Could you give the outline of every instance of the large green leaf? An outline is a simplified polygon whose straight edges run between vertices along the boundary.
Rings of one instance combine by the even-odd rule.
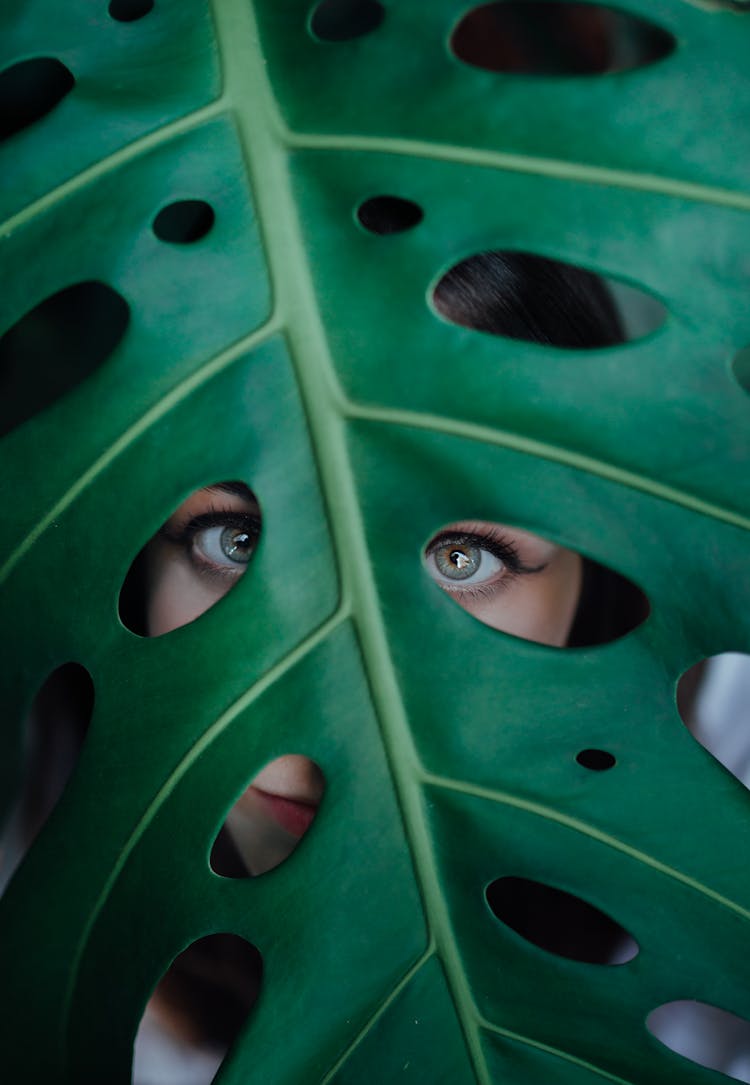
[[[373,34],[329,44],[309,34],[307,0],[190,0],[160,0],[144,19],[117,23],[93,0],[29,0],[0,14],[2,67],[36,56],[56,57],[72,71],[77,85],[47,116],[10,138],[3,149],[3,330],[57,289],[100,278],[127,299],[132,320],[120,347],[94,375],[6,437],[3,482],[6,792],[19,763],[22,717],[45,676],[66,660],[84,663],[96,684],[96,709],[81,759],[65,795],[1,901],[4,1075],[12,1082],[127,1082],[134,1033],[147,996],[174,956],[203,933],[232,930],[259,946],[266,967],[262,997],[223,1068],[221,1082],[523,1083],[720,1081],[656,1043],[643,1024],[649,1010],[672,999],[698,998],[750,1018],[750,969],[742,953],[750,910],[748,793],[684,731],[674,703],[677,677],[699,658],[750,644],[745,545],[750,496],[742,458],[750,406],[729,365],[748,341],[748,17],[726,6],[623,0],[619,5],[675,33],[677,52],[644,70],[599,77],[503,77],[456,62],[444,45],[466,2],[398,0]],[[614,567],[646,590],[653,613],[636,632],[608,646],[562,653],[482,627],[428,582],[419,553],[436,527],[466,515],[522,525]],[[494,247],[537,251],[631,282],[664,301],[670,316],[659,332],[621,347],[577,353],[483,335],[439,320],[425,301],[431,283],[462,256]],[[264,541],[240,586],[197,622],[153,641],[134,637],[117,620],[117,595],[133,556],[185,496],[203,484],[246,478],[263,504]],[[327,775],[327,796],[312,829],[287,863],[257,879],[230,882],[210,872],[207,853],[229,806],[263,764],[289,751],[314,757]],[[641,945],[638,958],[616,969],[561,960],[523,941],[491,916],[483,889],[504,873],[535,878],[584,897],[623,924]],[[213,230],[195,245],[165,245],[150,229],[159,208],[181,198],[207,199],[217,215]],[[385,191],[416,201],[425,212],[418,228],[388,237],[364,232],[352,213],[362,199]],[[618,757],[614,771],[591,774],[574,761],[582,747],[602,747]]]

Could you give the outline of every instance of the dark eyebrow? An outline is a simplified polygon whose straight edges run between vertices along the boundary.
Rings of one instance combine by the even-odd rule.
[[[257,500],[254,494],[246,484],[240,481],[227,481],[205,487],[207,491],[224,493],[244,499],[253,502],[257,504]]]

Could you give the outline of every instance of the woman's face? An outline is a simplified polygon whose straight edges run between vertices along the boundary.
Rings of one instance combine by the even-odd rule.
[[[522,530],[486,521],[465,520],[448,524],[425,547],[424,564],[432,579],[463,608],[484,624],[522,638],[553,646],[565,646],[580,596],[582,581],[582,560],[579,554]]]
[[[579,555],[524,531],[489,522],[467,520],[450,523],[429,541],[422,559],[430,577],[466,611],[493,628],[547,645],[564,646],[575,614],[581,588],[582,563]],[[160,636],[196,619],[229,591],[243,575],[261,533],[261,513],[254,495],[243,483],[220,483],[195,492],[178,508],[147,545],[145,555],[147,635]],[[247,873],[258,875],[274,867],[289,855],[312,822],[326,786],[321,769],[305,755],[290,754],[274,759],[260,771],[229,812],[225,827]]]

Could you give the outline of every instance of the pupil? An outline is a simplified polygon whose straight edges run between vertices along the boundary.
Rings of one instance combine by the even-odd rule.
[[[245,561],[249,556],[249,552],[251,545],[251,538],[248,532],[241,530],[230,530],[228,529],[222,537],[222,548],[227,557],[240,561]]]
[[[470,564],[470,559],[465,553],[459,550],[454,550],[449,554],[449,559],[454,566],[459,570],[462,570]]]

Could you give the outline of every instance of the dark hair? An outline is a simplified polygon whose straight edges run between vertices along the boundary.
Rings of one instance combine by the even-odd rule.
[[[613,300],[603,279],[587,270],[528,253],[507,251],[478,253],[451,268],[438,283],[433,294],[436,309],[451,322],[480,331],[565,348],[595,348],[615,345],[625,341],[622,325]],[[649,604],[642,592],[623,576],[583,556],[583,580],[577,608],[566,645],[580,647],[606,643],[620,637],[641,623],[649,613]]]
[[[624,341],[623,329],[612,298],[602,278],[587,270],[533,254],[511,251],[480,253],[458,263],[445,274],[436,286],[433,296],[435,307],[444,316],[456,324],[498,335],[566,348],[591,348],[611,346]]]

